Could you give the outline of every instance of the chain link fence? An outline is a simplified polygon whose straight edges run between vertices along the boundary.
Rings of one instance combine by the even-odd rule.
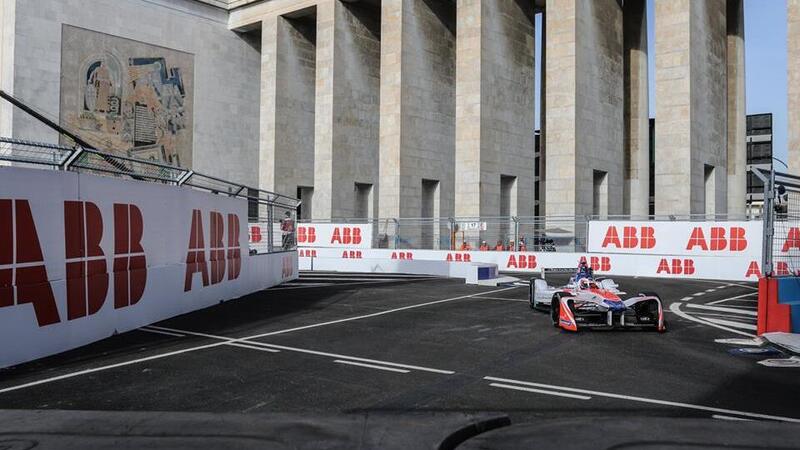
[[[764,226],[763,269],[764,275],[779,276],[800,276],[800,177],[774,171],[770,172],[753,169],[754,174],[764,182],[764,201],[763,214]]]
[[[215,194],[244,199],[248,202],[248,222],[260,224],[259,231],[264,245],[251,245],[250,253],[267,253],[294,250],[296,246],[296,213],[299,203],[296,199],[188,170],[154,161],[134,158],[76,146],[72,147],[0,137],[0,165],[10,165],[72,171],[187,187]]]

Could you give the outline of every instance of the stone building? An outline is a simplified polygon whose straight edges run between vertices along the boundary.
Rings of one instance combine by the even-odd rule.
[[[745,184],[744,34],[742,0],[655,0],[656,92],[648,93],[647,0],[3,0],[0,4],[0,87],[67,125],[122,153],[189,164],[196,170],[302,198],[304,217],[319,219],[391,217],[420,218],[534,215],[536,202],[544,215],[647,215],[649,204],[649,115],[658,116],[655,140],[655,209],[657,214],[719,214],[744,212]],[[0,106],[0,135],[56,142],[59,138],[5,104]],[[540,167],[534,167],[535,82],[542,81]],[[798,35],[799,0],[790,0],[790,32]],[[535,15],[542,14],[542,55],[535,54]],[[793,82],[791,105],[798,112],[798,82]],[[797,112],[792,144],[800,152]],[[656,112],[648,111],[648,95],[656,95]],[[796,79],[799,56],[792,57],[790,68]],[[790,39],[790,52],[797,55],[799,38]],[[541,73],[536,73],[536,58],[541,59]],[[534,190],[538,168],[540,192]]]

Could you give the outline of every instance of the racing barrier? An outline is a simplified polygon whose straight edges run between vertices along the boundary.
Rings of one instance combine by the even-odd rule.
[[[178,179],[170,174],[181,169],[84,150],[98,163],[87,170],[88,160],[77,159],[81,170],[44,170],[22,167],[0,167],[0,341],[5,343],[0,351],[0,368],[13,365],[72,349],[116,334],[251,293],[298,277],[297,253],[278,247],[267,248],[273,253],[258,254],[248,246],[248,218],[255,208],[272,218],[276,212],[296,208],[294,200],[250,189],[212,178],[185,173]],[[24,156],[30,164],[34,158],[18,149],[36,150],[41,165],[49,148],[51,156],[73,156],[77,149],[14,142],[14,149],[6,147],[0,158],[18,163]],[[62,158],[52,158],[46,165],[62,168]],[[293,242],[294,231],[285,226],[282,232]],[[119,178],[95,175],[99,173],[116,174]]]

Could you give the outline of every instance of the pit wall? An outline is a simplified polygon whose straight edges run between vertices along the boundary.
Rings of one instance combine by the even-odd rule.
[[[126,331],[252,293],[297,277],[297,252],[290,252],[250,256],[248,250],[247,204],[244,200],[214,195],[186,188],[67,172],[9,167],[0,169],[0,342],[17,344],[0,346],[0,367],[10,366],[68,350]]]
[[[417,261],[448,261],[455,264],[475,262],[497,264],[499,270],[506,271],[540,273],[543,267],[575,267],[581,257],[585,257],[598,274],[608,275],[746,281],[757,281],[761,275],[762,223],[754,221],[726,222],[664,222],[592,221],[588,231],[588,253],[483,251],[401,250],[346,247],[334,238],[333,231],[359,227],[360,225],[326,224],[327,228],[314,231],[314,245],[308,245],[308,240],[299,239],[300,270],[326,270],[330,267],[343,271],[388,272],[391,265],[374,263],[408,260]],[[785,252],[800,248],[800,229],[793,236],[790,231],[781,250]],[[307,225],[305,230],[298,229],[299,236],[308,236],[316,225]],[[778,273],[787,268],[776,267]]]

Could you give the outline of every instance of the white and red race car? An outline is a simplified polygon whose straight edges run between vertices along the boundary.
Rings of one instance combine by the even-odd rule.
[[[582,328],[623,328],[654,329],[660,332],[666,331],[666,326],[661,299],[657,294],[645,292],[623,299],[626,293],[619,290],[619,286],[612,279],[595,279],[591,277],[577,278],[573,275],[565,286],[557,287],[550,286],[544,279],[531,279],[530,283],[529,302],[532,309],[549,310],[554,326],[569,331],[577,331]],[[555,271],[574,271],[574,269],[556,269]]]

